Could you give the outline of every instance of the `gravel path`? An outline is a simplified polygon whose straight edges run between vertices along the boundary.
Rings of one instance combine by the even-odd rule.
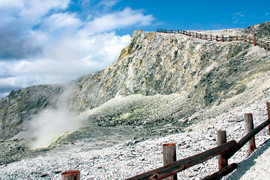
[[[253,113],[255,127],[267,119],[267,114],[265,103],[270,99],[262,99],[258,100],[254,99],[249,106],[242,109],[236,109],[216,118],[222,119],[205,128],[183,133],[175,134],[164,137],[155,138],[143,141],[137,140],[127,141],[123,143],[97,150],[92,149],[93,144],[86,141],[81,141],[74,144],[56,148],[49,151],[45,151],[35,158],[24,158],[23,160],[9,164],[0,166],[0,180],[13,179],[60,179],[61,173],[68,170],[80,170],[81,174],[81,179],[124,179],[149,170],[162,166],[162,144],[172,142],[177,143],[177,159],[184,158],[201,152],[207,150],[216,146],[216,134],[217,130],[222,129],[227,131],[227,137],[228,141],[233,139],[237,141],[241,139],[245,134],[243,115],[248,112]],[[250,179],[257,178],[257,173],[260,173],[260,178],[264,179],[270,175],[265,167],[270,164],[264,164],[264,156],[270,156],[269,141],[263,144],[269,137],[267,127],[256,136],[256,143],[257,147],[262,146],[247,159],[247,147],[245,146],[229,160],[229,164],[234,162],[239,163],[239,168],[233,173],[223,179]],[[203,163],[194,166],[177,174],[180,179],[198,179],[214,173],[218,170],[217,163],[217,156]]]

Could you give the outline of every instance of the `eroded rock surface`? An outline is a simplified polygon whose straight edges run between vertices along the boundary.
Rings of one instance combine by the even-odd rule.
[[[146,134],[157,135],[180,132],[184,131],[191,125],[203,122],[207,119],[215,117],[230,110],[231,108],[238,107],[248,102],[252,98],[261,94],[269,88],[270,59],[269,52],[262,48],[256,47],[245,42],[219,42],[196,39],[179,34],[168,34],[140,31],[134,31],[132,42],[122,50],[118,60],[103,70],[79,78],[72,82],[76,86],[73,93],[68,97],[67,106],[69,110],[78,114],[83,120],[84,130],[73,132],[79,134],[89,134],[90,128],[86,126],[95,127],[135,126],[145,130]],[[24,129],[23,124],[31,119],[32,114],[36,114],[45,108],[55,108],[59,96],[64,92],[66,85],[36,86],[11,92],[8,96],[0,100],[0,138],[4,139],[11,138]],[[253,35],[264,41],[269,40],[269,31],[270,23],[268,22],[242,29],[211,31],[212,34],[240,34]],[[61,137],[66,142],[67,136],[62,136],[56,141],[61,142]]]

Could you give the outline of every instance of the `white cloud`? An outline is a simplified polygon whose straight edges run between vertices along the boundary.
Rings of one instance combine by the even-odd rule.
[[[114,31],[123,28],[150,25],[154,20],[153,15],[145,15],[139,10],[133,10],[130,8],[124,8],[123,10],[115,12],[106,12],[98,15],[88,12],[87,16],[92,18],[82,18],[79,12],[71,12],[67,11],[68,7],[71,2],[68,0],[16,0],[14,1],[0,1],[0,13],[1,17],[0,26],[0,36],[1,40],[0,45],[0,96],[8,90],[25,87],[36,84],[47,84],[65,82],[75,79],[79,76],[103,69],[117,59],[123,47],[127,45],[131,39],[130,35],[119,36]],[[114,6],[119,0],[103,0],[97,6],[105,8]],[[82,4],[88,2],[88,0],[83,0]]]
[[[92,38],[96,41],[85,41],[85,43],[81,42],[75,42],[73,47],[79,49],[74,52],[65,52],[68,47],[65,46],[55,50],[59,50],[64,54],[59,54],[62,58],[56,56],[52,57],[52,53],[58,53],[50,51],[51,59],[38,59],[30,61],[28,60],[13,61],[12,64],[8,61],[0,63],[0,69],[2,70],[2,74],[7,73],[9,74],[9,77],[6,77],[0,78],[0,84],[4,84],[9,87],[26,87],[30,85],[37,84],[43,84],[60,83],[70,81],[77,78],[81,76],[101,69],[109,65],[119,57],[119,53],[124,46],[130,41],[131,37],[128,35],[122,37],[117,36],[113,33],[98,35]],[[69,58],[72,56],[81,58],[75,59]],[[95,46],[97,40],[100,46]],[[77,46],[81,44],[81,47]],[[55,46],[52,48],[56,48]]]
[[[239,19],[237,19],[232,23],[238,23],[239,21]]]
[[[246,16],[240,12],[232,14],[234,20],[233,23],[235,23],[235,24],[239,22],[240,19],[238,18],[242,18]],[[242,22],[241,21],[241,23],[242,23]]]
[[[75,13],[57,13],[52,15],[43,22],[43,28],[59,30],[57,29],[62,28],[64,27],[67,28],[73,28],[71,27],[78,28],[82,25],[82,24],[81,20],[77,18]]]
[[[112,7],[118,2],[120,1],[118,0],[103,0],[98,4],[105,7],[105,10],[107,10],[107,9]]]
[[[106,14],[100,17],[94,18],[92,21],[88,22],[84,28],[80,30],[79,35],[84,35],[90,33],[92,34],[99,33],[116,29],[118,29],[134,25],[144,25],[142,26],[150,25],[154,18],[152,15],[143,15],[141,11],[132,10],[131,8],[126,8],[122,11],[116,12],[117,13]]]

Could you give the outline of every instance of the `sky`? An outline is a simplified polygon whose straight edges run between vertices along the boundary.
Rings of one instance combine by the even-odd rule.
[[[263,22],[270,21],[270,0],[244,1],[231,0],[223,1],[199,1],[195,0],[191,1],[173,0],[169,1],[149,0],[11,0],[0,0],[0,98],[8,95],[10,91],[40,84],[46,84],[65,83],[87,74],[104,69],[118,58],[122,49],[131,41],[133,30],[155,31],[160,28],[164,29],[183,30],[215,30],[222,29],[243,28]]]

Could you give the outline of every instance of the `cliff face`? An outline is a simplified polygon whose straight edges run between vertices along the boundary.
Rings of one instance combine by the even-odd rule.
[[[38,86],[28,87],[28,88],[12,91],[9,95],[5,97],[0,100],[0,126],[1,124],[0,133],[0,138],[10,138],[20,132],[23,128],[23,124],[31,119],[31,115],[37,114],[39,112],[43,109],[48,108],[54,108],[59,96],[64,90],[64,85],[40,85]]]
[[[160,127],[165,132],[178,132],[191,125],[225,112],[232,107],[236,107],[249,101],[243,97],[254,97],[257,93],[270,87],[268,82],[270,70],[270,57],[268,52],[262,48],[256,47],[245,42],[218,42],[196,39],[178,34],[165,34],[152,32],[134,31],[133,37],[130,44],[123,49],[118,60],[104,70],[82,77],[74,81],[76,85],[75,91],[68,99],[69,110],[84,115],[86,124],[90,123],[102,126],[133,125],[144,127],[153,133],[157,132],[153,127]],[[13,92],[8,96],[0,100],[0,113],[1,125],[0,138],[9,138],[19,132],[24,121],[28,121],[32,115],[44,108],[53,108],[57,101],[57,97],[65,90],[64,86],[36,86]],[[255,32],[260,39],[269,40],[269,22],[264,24],[250,27],[244,30],[229,30],[231,33],[238,34],[244,33],[251,34]],[[217,32],[227,34],[228,30],[219,31]],[[209,33],[218,33],[214,31]]]

